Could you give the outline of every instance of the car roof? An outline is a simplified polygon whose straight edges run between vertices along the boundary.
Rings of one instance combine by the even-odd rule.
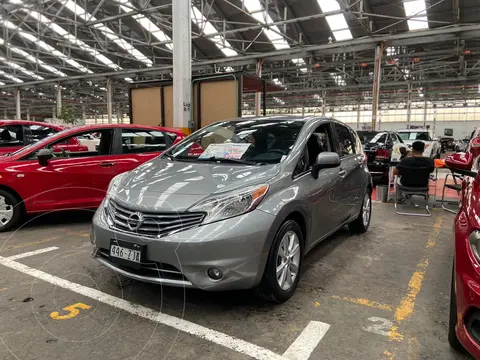
[[[56,124],[49,123],[45,122],[34,121],[26,120],[0,120],[0,126],[7,125],[35,125],[53,128],[54,129],[63,130],[64,128],[63,126]]]
[[[397,132],[416,132],[427,131],[431,131],[428,129],[423,128],[419,128],[417,129],[405,129],[397,130]]]

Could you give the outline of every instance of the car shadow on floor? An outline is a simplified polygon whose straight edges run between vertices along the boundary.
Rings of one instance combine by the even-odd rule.
[[[32,229],[46,227],[69,225],[76,224],[80,224],[84,223],[87,224],[91,223],[95,210],[70,210],[66,211],[57,211],[46,213],[32,215],[25,218],[22,224],[18,229]]]

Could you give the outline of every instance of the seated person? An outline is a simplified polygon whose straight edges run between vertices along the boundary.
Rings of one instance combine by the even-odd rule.
[[[425,144],[421,141],[415,141],[412,145],[411,155],[402,159],[393,172],[393,176],[400,176],[399,184],[406,187],[423,188],[428,187],[430,177],[430,173],[434,171],[435,167],[433,159],[422,156],[425,149]]]

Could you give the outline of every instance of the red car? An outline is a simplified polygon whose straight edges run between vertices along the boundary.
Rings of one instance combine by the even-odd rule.
[[[473,164],[473,160],[477,159],[480,155],[480,127],[477,128],[477,129],[472,132],[470,141],[468,142],[465,152],[470,155],[469,156],[466,160],[470,161],[464,166],[469,166],[469,168],[471,168]]]
[[[67,129],[0,158],[0,232],[17,226],[25,213],[38,213],[59,210],[98,207],[104,196],[111,179],[118,174],[134,169],[139,165],[157,156],[172,145],[186,137],[181,131],[158,127],[121,124],[89,125]],[[72,138],[93,138],[98,139],[97,145],[87,151],[77,151],[71,152],[62,144],[68,144]],[[60,147],[61,153],[54,152],[56,146]]]
[[[64,130],[64,127],[58,125],[42,122],[19,120],[0,120],[0,155],[2,155],[13,152],[25,146],[43,139]],[[62,148],[66,151],[72,152],[79,151],[85,151],[89,149],[86,146],[82,145],[78,139],[74,137],[62,144],[58,144],[54,146],[54,152],[61,152]]]
[[[480,178],[477,174],[479,158],[473,159],[472,153],[457,153],[449,156],[444,160],[449,168],[454,169],[465,176],[462,186],[460,208],[454,223],[454,258],[451,288],[450,315],[448,339],[452,347],[458,350],[465,349],[477,359],[480,359],[480,204],[479,200],[480,194]]]

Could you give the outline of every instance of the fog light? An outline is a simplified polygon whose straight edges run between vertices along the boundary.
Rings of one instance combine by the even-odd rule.
[[[222,271],[216,268],[209,268],[207,272],[208,276],[214,280],[220,280],[223,276],[223,275]]]

